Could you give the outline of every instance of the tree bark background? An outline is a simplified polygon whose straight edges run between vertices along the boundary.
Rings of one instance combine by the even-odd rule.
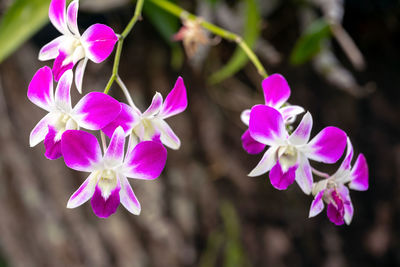
[[[268,21],[268,27],[263,30],[263,38],[271,42],[284,57],[282,63],[272,67],[264,62],[269,73],[279,72],[286,76],[292,90],[291,103],[301,105],[312,113],[314,120],[313,136],[325,126],[334,125],[346,131],[351,138],[357,153],[364,152],[369,163],[370,189],[366,192],[351,192],[355,212],[352,225],[337,227],[328,221],[324,212],[315,218],[308,219],[308,211],[312,198],[302,194],[296,185],[282,192],[272,188],[266,175],[255,178],[246,177],[261,157],[248,155],[241,148],[240,137],[245,128],[238,117],[242,110],[262,101],[260,79],[250,64],[237,75],[214,87],[205,83],[209,70],[195,70],[187,63],[177,72],[171,72],[169,48],[145,19],[136,26],[124,44],[120,73],[141,108],[146,107],[155,91],[160,91],[165,98],[179,74],[183,76],[188,92],[189,106],[185,112],[168,120],[183,143],[179,151],[168,150],[167,167],[158,179],[153,181],[130,181],[142,207],[141,216],[133,216],[121,207],[109,219],[99,219],[93,214],[89,203],[72,210],[66,208],[67,200],[89,174],[72,171],[65,166],[62,159],[50,161],[44,157],[43,144],[29,149],[28,139],[31,129],[45,113],[27,100],[26,93],[29,82],[36,70],[48,62],[40,63],[37,58],[40,47],[52,38],[56,31],[48,26],[0,66],[0,266],[257,266],[400,266],[399,196],[400,152],[400,118],[398,85],[400,81],[399,22],[395,15],[400,13],[398,4],[393,12],[390,5],[376,9],[373,0],[362,4],[356,1],[347,1],[344,25],[361,49],[369,66],[365,72],[355,74],[363,82],[373,81],[378,89],[364,98],[358,99],[330,85],[307,64],[299,67],[289,66],[286,59],[298,35],[294,7],[289,4],[282,4]],[[84,93],[91,91],[102,91],[111,73],[112,61],[112,56],[104,64],[89,64],[84,80]],[[116,9],[102,18],[117,31],[126,24],[132,10]],[[212,65],[213,58],[223,58],[232,48],[232,44],[224,43],[212,48],[206,64]],[[114,87],[111,95],[124,102],[118,87]],[[337,166],[327,166],[326,171],[332,173]],[[88,21],[91,16],[83,14],[80,19]],[[216,259],[214,265],[209,263],[213,253]],[[79,97],[73,88],[73,102]],[[225,251],[234,251],[228,258]]]

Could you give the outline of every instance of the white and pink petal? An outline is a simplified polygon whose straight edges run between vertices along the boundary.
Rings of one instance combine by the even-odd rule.
[[[124,162],[122,174],[128,177],[138,179],[144,179],[149,180],[157,178],[161,173],[165,165],[167,157],[167,151],[161,143],[153,141],[144,141],[136,145],[132,151],[126,155]]]
[[[54,107],[53,78],[50,67],[45,66],[37,71],[31,81],[29,85],[27,95],[29,100],[36,105],[47,111],[51,111]]]
[[[155,95],[154,95],[151,103],[147,110],[142,114],[144,116],[142,117],[147,117],[152,116],[159,112],[162,106],[163,100],[162,95],[159,93],[157,91]]]
[[[54,59],[58,56],[59,52],[60,46],[64,41],[65,43],[66,37],[63,35],[56,38],[42,47],[39,53],[38,59],[41,61],[45,61],[49,60]]]
[[[70,209],[78,207],[87,201],[93,196],[97,182],[97,181],[100,177],[98,176],[102,173],[100,172],[92,172],[84,182],[78,189],[78,190],[73,193],[69,200],[66,207]]]
[[[124,103],[120,103],[121,105],[121,111],[118,115],[117,117],[104,127],[101,130],[110,138],[117,127],[120,126],[122,127],[126,134],[129,134],[137,123],[140,122],[140,114],[137,113],[133,108],[128,105]]]
[[[104,127],[112,121],[117,117],[121,110],[121,106],[119,102],[110,96],[103,93],[97,92],[91,92],[83,97],[77,104],[73,109],[72,114],[73,117],[81,127],[91,130],[98,130]]]
[[[249,130],[246,130],[242,136],[241,138],[242,142],[242,146],[247,153],[252,154],[257,154],[261,152],[265,149],[266,145],[260,143],[251,137]]]
[[[119,185],[114,188],[111,192],[107,199],[104,198],[101,191],[100,187],[97,185],[95,189],[94,193],[91,199],[91,204],[93,211],[95,215],[101,218],[107,218],[111,215],[115,213],[120,203],[120,193],[121,188]]]
[[[120,177],[121,186],[120,195],[120,201],[123,206],[131,213],[135,215],[139,215],[141,211],[141,206],[132,189],[131,186],[128,181],[127,178],[122,176],[123,177]]]
[[[74,35],[79,36],[79,31],[77,23],[78,10],[79,6],[79,0],[73,0],[69,5],[67,11],[67,24],[69,29]]]
[[[358,157],[351,171],[351,175],[352,179],[349,185],[350,188],[354,190],[363,191],[367,190],[369,186],[369,183],[368,178],[369,180],[368,167],[367,162],[365,157],[361,152]]]
[[[272,107],[277,108],[281,107],[289,98],[290,96],[290,89],[288,84],[286,80],[282,75],[278,74],[275,74],[271,75],[267,78],[263,80],[262,84],[263,92],[264,92],[265,104]]]
[[[346,133],[340,129],[336,127],[329,126],[325,128],[314,137],[306,146],[304,151],[307,157],[313,160],[325,163],[335,163],[342,155],[346,146],[346,142],[347,138]]]
[[[111,139],[110,143],[105,153],[104,158],[104,162],[106,166],[106,167],[111,169],[117,166],[122,164],[124,155],[125,135],[124,131],[123,131],[122,127],[119,126],[114,132]]]
[[[163,144],[168,147],[172,149],[176,150],[180,148],[181,142],[177,135],[174,132],[170,126],[164,120],[160,119],[156,119],[152,121],[154,126],[155,126],[156,130],[153,136],[154,138],[154,135],[160,135],[160,139]]]
[[[66,22],[66,0],[52,0],[49,7],[49,18],[54,27],[61,33],[63,34],[67,34],[68,32],[68,28]]]
[[[77,89],[79,93],[82,93],[82,86],[83,78],[86,67],[88,60],[88,58],[84,58],[84,59],[80,61],[77,65],[75,72],[75,84]]]
[[[113,50],[115,44],[118,40],[118,38],[113,30],[109,27],[103,24],[94,24],[87,29],[82,35],[80,40],[84,47],[85,47],[86,55],[89,59],[96,63],[99,63],[103,61],[110,55]]]
[[[311,193],[313,181],[313,178],[310,164],[306,156],[299,152],[298,157],[299,166],[296,171],[296,181],[299,186],[303,192],[307,195]]]
[[[249,127],[251,137],[257,141],[264,144],[272,146],[282,144],[287,138],[287,134],[282,116],[277,110],[271,107],[263,105],[256,105],[251,109]]]
[[[73,75],[72,70],[67,70],[61,77],[57,85],[57,87],[55,93],[55,103],[58,109],[60,109],[64,112],[66,113],[70,113],[72,109],[70,91],[73,78]]]
[[[44,140],[48,132],[48,126],[52,124],[54,122],[55,118],[53,114],[49,113],[39,121],[32,131],[31,130],[29,141],[30,147],[34,147],[35,146],[39,143]]]
[[[63,133],[61,140],[61,148],[65,163],[68,167],[74,169],[74,170],[90,172],[95,171],[102,159],[102,155],[101,151],[100,146],[95,136],[89,133],[83,131],[77,130],[68,130]]]
[[[309,218],[313,217],[319,214],[324,208],[323,196],[325,191],[325,190],[321,190],[315,197],[311,205],[309,213]]]
[[[184,111],[188,105],[187,100],[187,92],[182,77],[178,77],[178,78],[173,88],[169,94],[167,96],[164,102],[160,113],[159,116],[165,119],[166,118],[173,116]]]
[[[276,164],[277,160],[277,151],[278,147],[272,147],[268,148],[266,152],[264,154],[261,160],[257,165],[248,175],[248,176],[252,177],[261,175],[271,170],[274,165]]]
[[[302,120],[298,126],[295,130],[290,136],[289,138],[289,142],[294,145],[302,145],[306,144],[309,140],[309,138],[311,133],[313,122],[311,114],[308,112],[303,116]]]

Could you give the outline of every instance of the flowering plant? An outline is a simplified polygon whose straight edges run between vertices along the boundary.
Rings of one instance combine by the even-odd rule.
[[[137,108],[127,88],[118,73],[123,42],[141,15],[144,0],[137,1],[134,15],[122,34],[116,34],[110,27],[103,24],[93,24],[81,36],[77,22],[79,0],[74,0],[66,8],[66,0],[52,0],[49,9],[49,20],[62,35],[45,45],[39,52],[39,60],[55,59],[51,70],[47,65],[37,71],[28,87],[28,100],[48,112],[31,131],[29,143],[32,148],[44,140],[45,156],[52,160],[62,157],[69,168],[91,173],[67,202],[68,209],[78,207],[90,199],[93,211],[98,217],[106,218],[115,213],[120,203],[132,214],[140,214],[141,207],[127,178],[153,180],[160,176],[167,160],[167,147],[176,150],[180,148],[182,142],[165,120],[184,111],[188,106],[186,86],[180,76],[164,100],[160,93],[156,92],[149,107],[143,112]],[[303,107],[287,103],[292,92],[285,78],[279,74],[268,75],[255,54],[241,37],[207,22],[164,0],[150,0],[156,5],[181,18],[184,26],[173,38],[177,41],[182,41],[190,58],[196,53],[198,45],[210,43],[205,30],[237,43],[255,66],[263,79],[262,84],[264,103],[245,110],[241,114],[241,120],[248,127],[241,137],[243,149],[250,154],[258,154],[266,149],[260,161],[248,176],[258,176],[267,173],[272,186],[279,190],[286,190],[295,180],[304,194],[314,196],[309,213],[309,218],[318,215],[327,203],[327,216],[336,225],[351,223],[354,211],[348,188],[361,191],[368,190],[368,167],[364,155],[360,154],[352,168],[353,147],[345,131],[333,126],[325,127],[310,140],[313,123],[312,114]],[[90,92],[82,97],[73,108],[71,101],[71,87],[74,79],[78,92],[82,94],[82,81],[88,60],[98,63],[103,62],[113,50],[117,43],[112,74],[103,92]],[[312,161],[334,165],[342,156],[347,145],[347,152],[338,170],[331,176],[312,167]],[[118,84],[126,98],[127,104],[119,101],[108,95],[114,81]],[[86,131],[98,131],[103,149],[96,136]],[[301,120],[294,128],[298,116],[305,112]],[[53,78],[58,85],[53,93]],[[125,148],[126,137],[129,141]],[[323,178],[317,181],[315,176]],[[76,66],[75,73],[71,70]]]

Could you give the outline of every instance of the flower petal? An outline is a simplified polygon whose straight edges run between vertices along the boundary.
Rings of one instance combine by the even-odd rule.
[[[123,174],[130,178],[143,179],[154,179],[158,177],[161,173],[165,165],[167,157],[167,151],[161,143],[153,141],[143,141],[134,147],[134,149],[129,153],[127,155],[124,162]]]
[[[247,153],[252,154],[257,154],[261,152],[265,149],[266,145],[263,144],[258,142],[254,139],[251,136],[249,130],[246,130],[242,136],[241,138],[242,142],[242,146]]]
[[[79,93],[82,93],[82,85],[83,77],[87,63],[88,59],[86,58],[85,58],[79,62],[76,68],[75,73],[75,84],[77,89]]]
[[[117,117],[104,127],[101,130],[110,138],[118,126],[121,126],[125,132],[126,133],[130,133],[135,125],[139,122],[140,118],[140,114],[137,114],[132,107],[124,103],[120,103],[121,105],[121,111],[118,115]]]
[[[49,125],[48,128],[48,132],[44,139],[45,155],[48,159],[53,160],[60,158],[62,156],[61,145],[60,139],[56,138],[58,132],[54,127]]]
[[[325,191],[326,190],[322,190],[316,195],[311,205],[309,213],[309,218],[313,217],[319,214],[324,208],[324,203],[322,198]]]
[[[123,206],[130,212],[135,215],[139,215],[141,210],[141,208],[140,204],[135,195],[126,177],[120,177],[121,184],[120,197],[120,201]]]
[[[153,140],[154,136],[160,134],[160,139],[163,144],[168,147],[175,150],[179,149],[181,144],[180,140],[168,124],[164,120],[160,119],[154,119],[153,122],[155,126],[156,130],[154,135],[153,136]]]
[[[344,151],[346,144],[346,133],[339,128],[330,126],[325,128],[319,133],[307,144],[305,152],[306,156],[311,159],[317,161],[325,163],[335,163],[342,155]]]
[[[344,220],[347,225],[348,225],[351,223],[354,211],[350,196],[348,188],[345,186],[343,185],[338,188],[338,192],[340,196],[343,201],[344,211]]]
[[[157,92],[156,93],[155,95],[154,95],[151,103],[147,110],[142,114],[144,116],[142,117],[147,117],[152,116],[159,112],[162,106],[163,99],[161,94]]]
[[[344,208],[344,199],[342,199],[341,193],[336,190],[332,190],[331,193],[331,200],[327,208],[327,215],[331,222],[332,222],[337,225],[340,225],[344,224],[345,209]]]
[[[72,82],[73,76],[72,70],[68,70],[63,74],[58,83],[55,94],[55,102],[57,107],[66,113],[70,113],[72,109],[71,103],[70,90]]]
[[[114,32],[111,28],[103,24],[94,24],[87,29],[83,34],[81,38],[81,41],[87,53],[86,55],[88,58],[96,63],[99,63],[103,61],[110,55],[113,50],[115,44],[118,40],[118,38]]]
[[[100,172],[92,172],[84,182],[78,189],[78,190],[73,193],[69,200],[66,207],[70,209],[78,207],[87,201],[93,196],[97,182]]]
[[[67,24],[71,32],[75,35],[79,36],[79,30],[77,24],[78,9],[79,5],[79,1],[77,0],[73,0],[69,5],[67,11]]]
[[[49,17],[51,22],[58,31],[64,34],[69,32],[66,23],[66,0],[52,0],[49,7]]]
[[[330,221],[336,225],[343,225],[344,223],[343,217],[340,211],[331,203],[329,203],[327,207],[327,215]]]
[[[300,106],[294,105],[291,105],[280,108],[279,110],[283,117],[283,119],[286,124],[290,124],[294,122],[296,119],[297,115],[298,115],[304,112],[304,108]]]
[[[167,96],[164,102],[159,116],[165,119],[166,118],[173,116],[184,111],[188,105],[187,100],[187,92],[182,77],[178,77],[178,78],[173,88],[169,94]]]
[[[294,132],[290,135],[289,140],[290,143],[294,145],[302,145],[306,144],[309,140],[310,135],[312,130],[313,120],[311,115],[308,111],[303,117],[302,120]]]
[[[249,109],[244,110],[241,114],[240,117],[243,123],[247,126],[249,125],[250,115],[251,110]]]
[[[353,155],[353,147],[349,138],[347,136],[347,146],[346,155],[344,159],[339,168],[339,170],[350,170],[351,168],[351,163]]]
[[[271,170],[269,174],[269,176],[271,183],[276,189],[281,190],[286,190],[289,185],[290,185],[294,182],[295,178],[296,169],[298,168],[298,165],[293,166],[289,168],[286,172],[283,172],[283,171],[279,162],[279,160]]]
[[[101,190],[99,186],[95,186],[95,190],[91,200],[91,204],[93,211],[98,217],[102,218],[106,218],[115,213],[120,203],[120,196],[119,192],[121,188],[118,186],[114,189],[112,191],[109,197],[106,200],[102,195]]]
[[[91,92],[83,97],[77,104],[73,109],[72,114],[73,118],[78,122],[79,126],[91,130],[98,130],[104,127],[117,117],[121,110],[121,106],[119,102],[110,96],[103,93],[97,92]]]
[[[74,169],[74,170],[90,172],[96,169],[97,165],[102,159],[100,147],[96,137],[89,133],[83,131],[77,130],[68,130],[63,133],[61,140],[61,145],[62,153],[64,157],[65,164],[70,168]]]
[[[57,82],[58,82],[61,76],[68,70],[73,68],[74,66],[73,62],[71,61],[65,61],[65,60],[68,56],[68,55],[65,51],[61,50],[59,50],[59,53],[54,62],[53,65],[52,71],[54,76],[54,80]]]
[[[271,170],[272,167],[276,164],[277,160],[277,151],[278,147],[271,147],[267,149],[267,150],[264,154],[261,160],[257,165],[248,175],[248,176],[252,177],[261,175]]]
[[[249,127],[250,133],[252,137],[257,141],[264,144],[272,146],[276,144],[280,144],[287,138],[287,134],[283,120],[281,114],[275,109],[267,106],[261,105],[256,105],[251,109]]]
[[[312,189],[313,179],[311,168],[311,167],[307,158],[301,153],[299,153],[298,158],[299,166],[296,172],[296,181],[299,186],[306,195],[310,194]]]
[[[56,58],[58,56],[59,52],[59,48],[61,44],[65,41],[66,37],[63,35],[56,38],[42,47],[39,53],[38,59],[41,61],[45,61]]]
[[[47,111],[49,111],[53,108],[54,104],[53,87],[53,79],[50,67],[44,66],[46,67],[41,68],[36,72],[31,81],[29,85],[27,95],[29,100],[36,105]]]
[[[350,188],[354,190],[363,191],[367,190],[369,186],[368,177],[369,179],[368,168],[368,167],[365,156],[361,153],[358,157],[351,171],[352,180],[349,185]]]
[[[124,131],[123,131],[122,127],[118,127],[114,132],[111,139],[110,143],[107,149],[104,157],[104,161],[106,165],[106,167],[111,168],[119,165],[122,164],[124,155],[125,135]]]
[[[30,134],[30,140],[29,138],[30,147],[34,147],[35,146],[39,143],[44,140],[48,132],[48,125],[50,125],[54,119],[53,118],[53,114],[49,113],[39,121]]]
[[[281,107],[289,98],[290,96],[290,89],[288,84],[286,80],[282,75],[278,74],[275,74],[271,75],[267,78],[263,80],[262,84],[263,92],[264,92],[265,104],[272,107],[277,108]]]

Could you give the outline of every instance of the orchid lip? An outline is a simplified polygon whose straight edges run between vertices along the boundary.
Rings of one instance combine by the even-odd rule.
[[[278,148],[277,152],[277,156],[279,159],[279,163],[280,163],[283,170],[286,171],[291,167],[295,165],[297,165],[296,164],[298,160],[298,152],[295,146],[287,145],[286,146],[282,146]]]
[[[99,176],[98,185],[101,190],[103,198],[106,199],[109,197],[112,191],[117,185],[117,178],[116,173],[114,170],[108,169],[104,169],[106,170],[100,171],[101,173]]]

